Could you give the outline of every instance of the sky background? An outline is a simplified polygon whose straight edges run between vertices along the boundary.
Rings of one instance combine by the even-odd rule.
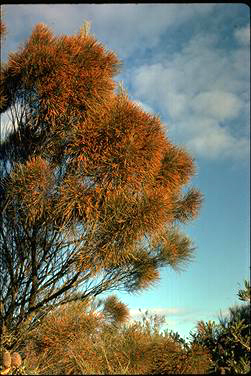
[[[192,180],[192,185],[200,189],[205,198],[198,219],[182,228],[192,239],[196,247],[195,258],[180,274],[170,269],[162,269],[160,282],[150,289],[135,296],[117,292],[117,296],[129,306],[132,319],[140,318],[138,308],[166,316],[166,328],[176,331],[185,339],[194,328],[198,320],[217,320],[220,312],[225,313],[229,307],[239,302],[236,294],[245,279],[249,279],[250,265],[250,75],[250,8],[243,4],[203,4],[47,4],[3,5],[4,19],[8,29],[1,51],[2,60],[7,61],[8,52],[16,50],[29,36],[34,25],[39,22],[47,24],[58,34],[77,33],[85,20],[91,21],[91,33],[109,49],[113,50],[123,62],[122,71],[114,80],[121,81],[129,96],[147,111],[158,114],[166,127],[168,137],[176,144],[185,146],[195,159],[197,168],[196,176]]]

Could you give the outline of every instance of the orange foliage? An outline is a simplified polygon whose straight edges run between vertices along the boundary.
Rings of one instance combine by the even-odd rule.
[[[167,137],[160,118],[145,112],[131,100],[123,91],[116,93],[113,77],[119,70],[121,64],[115,53],[108,51],[92,36],[82,32],[71,36],[55,36],[47,26],[38,24],[25,44],[17,52],[9,54],[9,59],[1,74],[1,112],[9,109],[16,115],[15,128],[1,145],[1,156],[4,166],[11,165],[4,170],[6,180],[3,205],[6,209],[6,223],[10,223],[10,227],[19,220],[26,225],[24,234],[35,228],[37,236],[32,239],[33,250],[40,249],[43,254],[33,273],[41,273],[41,285],[53,295],[57,283],[52,277],[48,284],[42,283],[50,267],[43,262],[49,257],[59,279],[71,276],[74,284],[69,283],[69,289],[77,286],[80,279],[90,286],[98,273],[106,272],[106,279],[102,286],[97,288],[98,292],[114,287],[125,287],[132,291],[146,288],[159,279],[159,268],[168,265],[175,267],[182,261],[189,259],[192,251],[190,241],[172,228],[179,222],[185,222],[196,217],[201,203],[201,194],[193,188],[185,195],[182,190],[195,172],[194,160],[184,149],[173,145]],[[57,264],[61,260],[62,272],[58,273]],[[65,259],[59,257],[60,252],[64,253]],[[28,255],[31,242],[28,238]],[[57,298],[61,291],[57,286]],[[142,243],[147,237],[148,245]],[[64,292],[65,285],[59,283]]]

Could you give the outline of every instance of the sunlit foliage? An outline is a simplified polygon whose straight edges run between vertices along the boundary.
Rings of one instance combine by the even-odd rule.
[[[176,268],[191,259],[194,247],[189,239],[180,233],[178,224],[187,222],[196,217],[201,203],[201,194],[194,188],[183,191],[195,171],[194,163],[191,157],[183,148],[173,145],[166,135],[165,128],[159,117],[145,112],[131,100],[124,90],[117,91],[113,76],[119,72],[121,64],[115,53],[109,51],[89,33],[88,27],[82,28],[76,35],[55,35],[45,24],[38,24],[34,28],[30,37],[17,51],[10,53],[8,61],[1,69],[1,112],[9,115],[9,132],[0,144],[0,201],[1,215],[0,232],[1,262],[0,299],[3,305],[1,313],[1,335],[4,327],[9,331],[20,331],[23,324],[29,317],[33,325],[41,311],[45,315],[55,306],[75,300],[84,300],[108,290],[121,289],[131,292],[140,292],[158,281],[160,267],[170,266]],[[117,322],[127,317],[124,309],[117,306]],[[112,313],[115,302],[111,299],[106,302],[106,311]]]
[[[38,374],[126,374],[130,375],[137,374],[205,374],[211,362],[207,352],[202,346],[194,344],[190,345],[184,341],[182,342],[169,333],[162,334],[159,329],[163,323],[163,317],[156,315],[152,316],[145,312],[141,321],[128,322],[115,326],[109,317],[105,315],[108,303],[116,302],[118,308],[122,306],[115,296],[111,299],[106,300],[101,303],[88,305],[83,302],[70,303],[60,307],[43,319],[38,327],[32,330],[28,335],[26,346],[23,350],[24,363],[26,367],[26,372],[38,371]]]

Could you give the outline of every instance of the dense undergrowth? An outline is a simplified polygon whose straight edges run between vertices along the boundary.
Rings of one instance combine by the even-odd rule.
[[[39,375],[108,374],[176,374],[239,373],[247,374],[250,370],[249,358],[250,354],[250,317],[249,308],[250,286],[246,282],[246,291],[249,291],[243,298],[246,302],[239,306],[230,308],[230,314],[228,319],[221,319],[218,324],[214,322],[198,322],[196,333],[191,333],[190,340],[186,342],[179,334],[171,331],[161,331],[161,326],[164,322],[164,318],[156,315],[151,317],[146,311],[141,321],[130,323],[120,324],[108,319],[103,313],[92,309],[85,302],[75,302],[54,310],[40,321],[39,325],[22,337],[22,341],[17,342],[17,347],[10,350],[10,355],[18,351],[22,359],[22,366],[11,368],[10,358],[6,352],[2,358],[9,364],[9,368],[2,369],[1,374],[35,374]],[[8,347],[8,338],[6,337],[5,351]]]

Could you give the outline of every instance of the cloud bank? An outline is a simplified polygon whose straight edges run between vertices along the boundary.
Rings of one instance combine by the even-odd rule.
[[[91,32],[110,49],[114,50],[124,62],[121,77],[129,88],[128,92],[135,102],[148,112],[161,114],[162,119],[167,125],[170,137],[177,143],[185,144],[190,151],[198,156],[214,160],[221,158],[238,160],[248,158],[250,151],[249,131],[250,117],[250,24],[238,22],[238,6],[214,4],[27,4],[3,6],[8,29],[7,39],[3,47],[3,56],[7,56],[5,46],[9,49],[14,49],[29,36],[33,26],[38,22],[45,22],[58,34],[71,34],[77,32],[85,20],[91,20]],[[227,25],[223,28],[225,14],[236,14],[236,28]],[[215,22],[214,29],[209,28],[211,22]]]
[[[237,48],[227,52],[217,46],[217,35],[196,35],[191,38],[188,44],[172,56],[155,64],[146,64],[136,68],[132,73],[131,80],[134,94],[144,101],[148,102],[151,106],[160,108],[171,132],[192,151],[207,158],[214,159],[221,157],[230,158],[246,158],[249,154],[250,145],[248,137],[249,127],[249,90],[248,71],[242,67],[249,65],[249,50],[243,47],[243,41],[246,41],[246,27],[235,31],[235,36],[241,44]]]

